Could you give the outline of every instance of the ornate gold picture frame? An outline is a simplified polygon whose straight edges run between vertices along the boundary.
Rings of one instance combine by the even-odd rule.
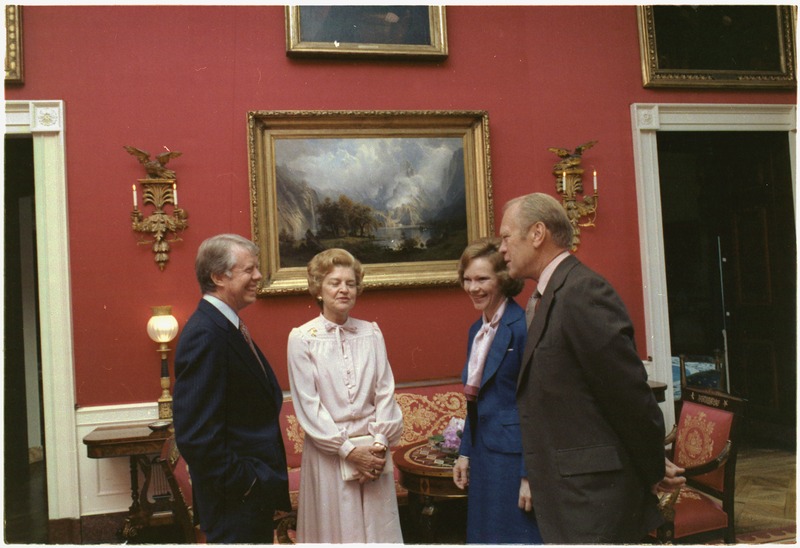
[[[765,88],[788,89],[796,88],[795,47],[795,7],[788,5],[658,5],[637,7],[643,83],[644,87],[726,88]]]
[[[248,113],[248,140],[253,241],[260,247],[260,264],[264,279],[259,288],[259,296],[307,292],[306,263],[320,250],[341,246],[354,254],[365,267],[365,287],[419,287],[457,285],[457,261],[468,242],[493,234],[491,171],[489,153],[488,114],[483,111],[256,111]]]
[[[5,73],[5,83],[20,84],[24,83],[23,62],[22,19],[22,6],[5,5],[6,44]]]
[[[301,5],[285,7],[286,37],[286,51],[288,56],[305,57],[363,57],[384,58],[445,59],[448,54],[445,7],[404,5],[388,6]]]

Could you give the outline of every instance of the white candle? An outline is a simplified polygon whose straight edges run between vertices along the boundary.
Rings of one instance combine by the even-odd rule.
[[[597,172],[595,169],[593,172],[593,187],[595,194],[597,191]]]
[[[138,205],[137,200],[136,185],[132,185],[133,205],[134,209],[136,209]]]
[[[175,183],[173,183],[173,194],[174,206],[178,207],[178,201],[177,188]]]
[[[567,189],[566,184],[566,173],[564,170],[562,173],[562,191],[565,192],[566,192]]]

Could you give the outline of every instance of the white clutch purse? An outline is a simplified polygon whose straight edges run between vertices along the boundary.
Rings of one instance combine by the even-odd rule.
[[[354,466],[344,458],[339,458],[341,477],[345,481],[357,480],[362,476],[355,466]],[[374,444],[374,438],[369,435],[359,436],[351,437],[350,440],[355,446],[366,446]],[[393,473],[393,466],[391,458],[391,453],[387,448],[386,455],[386,463],[381,474]]]

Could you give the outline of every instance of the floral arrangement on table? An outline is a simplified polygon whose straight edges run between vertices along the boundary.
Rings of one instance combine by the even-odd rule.
[[[460,447],[461,439],[464,427],[464,419],[457,418],[453,417],[445,428],[441,434],[432,435],[429,439],[430,443],[446,453],[457,453]]]

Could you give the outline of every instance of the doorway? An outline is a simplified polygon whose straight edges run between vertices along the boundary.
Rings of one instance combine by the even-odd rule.
[[[669,314],[670,344],[673,356],[681,354],[721,355],[728,365],[730,391],[748,400],[748,418],[793,431],[795,422],[796,382],[796,249],[789,137],[786,132],[706,131],[674,131],[657,133],[659,176]]]
[[[43,543],[47,541],[48,516],[41,389],[41,362],[39,349],[38,308],[34,202],[33,139],[29,136],[5,136],[4,228],[5,232],[4,335],[5,346],[4,365],[4,498],[5,541],[9,543]]]

